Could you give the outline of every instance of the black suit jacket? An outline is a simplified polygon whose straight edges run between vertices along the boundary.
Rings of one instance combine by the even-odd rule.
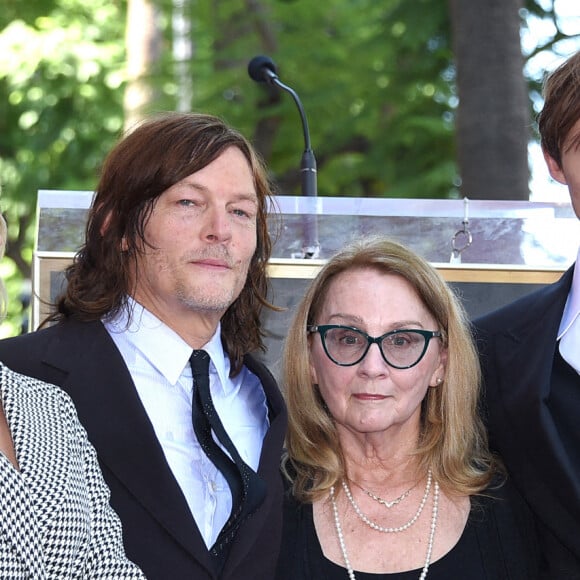
[[[492,447],[500,453],[514,482],[536,515],[544,557],[545,577],[551,580],[580,578],[580,376],[558,355],[557,334],[573,275],[571,268],[558,281],[474,321],[475,335],[483,370],[486,418]]]
[[[0,360],[15,371],[61,386],[73,399],[80,419],[97,451],[104,477],[111,491],[111,504],[121,518],[127,556],[140,565],[149,580],[198,580],[218,578],[215,567],[178,484],[171,471],[121,355],[101,322],[82,323],[72,320],[67,320],[47,329],[0,341]],[[279,466],[287,420],[283,399],[274,379],[264,366],[252,357],[246,356],[245,365],[260,378],[269,404],[270,427],[264,440],[258,472],[267,485],[267,494],[263,505],[242,525],[219,578],[223,580],[269,580],[273,577],[281,538],[283,486]]]

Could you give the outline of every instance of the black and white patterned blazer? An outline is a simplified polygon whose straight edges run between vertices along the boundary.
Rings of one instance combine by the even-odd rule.
[[[116,580],[145,578],[140,569],[126,558],[123,546],[121,523],[109,504],[109,491],[103,479],[94,449],[88,441],[70,398],[58,387],[15,373],[0,363],[0,395],[13,440],[20,471],[16,470],[7,458],[0,452],[0,576],[1,580],[24,579],[52,579],[56,580],[94,578]]]

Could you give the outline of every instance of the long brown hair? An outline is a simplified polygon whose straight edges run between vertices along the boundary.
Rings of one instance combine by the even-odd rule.
[[[120,309],[127,306],[127,297],[132,294],[130,271],[140,247],[147,243],[144,234],[147,222],[159,196],[171,186],[208,165],[229,147],[237,147],[246,157],[252,172],[258,200],[257,229],[257,244],[244,288],[222,318],[222,340],[230,358],[233,376],[241,370],[243,354],[257,350],[265,350],[260,316],[263,305],[273,308],[267,299],[268,283],[266,270],[272,247],[267,220],[272,191],[262,162],[251,145],[242,135],[215,116],[203,114],[166,113],[149,119],[130,132],[114,147],[105,160],[94,199],[89,213],[84,244],[66,271],[67,286],[63,295],[57,300],[56,311],[45,322],[71,317],[83,321],[94,321],[118,313]]]

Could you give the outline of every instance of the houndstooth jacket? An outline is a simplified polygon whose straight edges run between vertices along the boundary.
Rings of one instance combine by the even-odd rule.
[[[145,578],[140,569],[125,557],[120,520],[109,505],[109,491],[102,477],[95,452],[78,420],[75,409],[68,395],[55,386],[15,373],[0,363],[0,395],[13,440],[20,471],[16,470],[7,458],[0,452],[0,576],[1,580],[24,579],[52,579],[57,580],[91,578],[116,580]]]

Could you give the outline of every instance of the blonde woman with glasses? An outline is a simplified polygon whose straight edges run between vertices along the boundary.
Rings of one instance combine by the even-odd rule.
[[[433,580],[536,579],[535,537],[528,513],[509,484],[502,479],[496,461],[488,450],[483,426],[477,414],[480,375],[477,357],[463,310],[457,298],[433,267],[405,247],[381,237],[356,242],[334,256],[322,269],[298,307],[285,344],[283,378],[290,416],[285,469],[290,481],[286,504],[282,554],[278,568],[278,580],[326,579],[331,580]]]

